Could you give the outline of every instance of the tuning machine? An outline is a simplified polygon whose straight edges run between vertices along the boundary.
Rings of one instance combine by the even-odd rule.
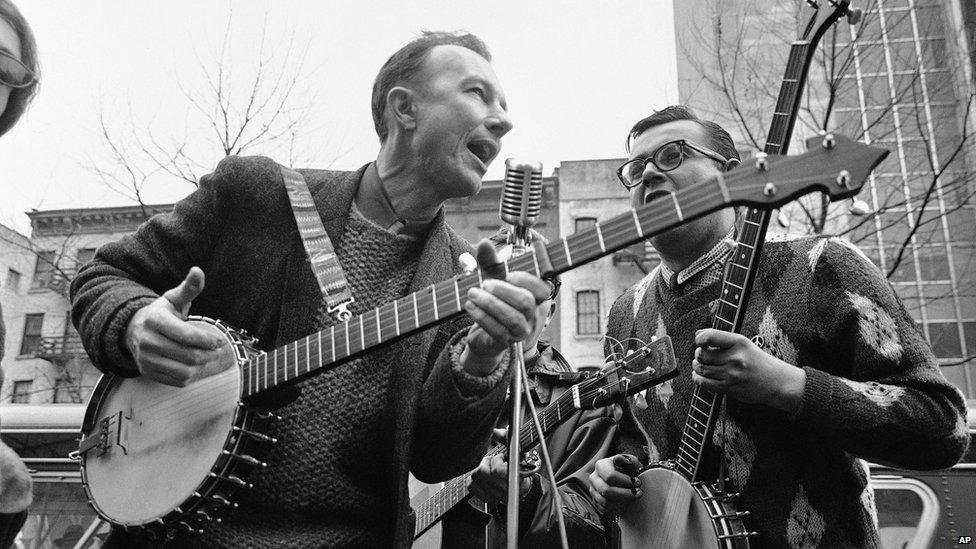
[[[858,217],[866,215],[872,211],[871,207],[868,205],[866,201],[852,197],[851,199],[851,203],[848,208],[850,214]]]

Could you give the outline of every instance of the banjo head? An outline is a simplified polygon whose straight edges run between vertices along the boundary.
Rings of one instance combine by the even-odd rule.
[[[649,548],[674,549],[684,548],[711,549],[718,547],[712,522],[706,507],[699,498],[694,488],[680,473],[664,467],[649,468],[639,475],[644,491],[643,496],[628,508],[626,512],[620,515],[621,545],[623,549]]]
[[[214,482],[210,474],[228,466],[224,449],[233,449],[237,439],[234,428],[248,412],[240,403],[242,388],[241,370],[228,348],[229,368],[184,387],[171,387],[141,377],[131,378],[103,376],[93,394],[83,428],[83,437],[102,431],[104,444],[81,453],[83,477],[92,506],[104,518],[117,525],[134,527],[171,522],[166,517],[175,513],[181,515],[190,510],[187,505]]]

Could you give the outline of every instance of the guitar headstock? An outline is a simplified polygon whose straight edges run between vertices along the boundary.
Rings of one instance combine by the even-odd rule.
[[[677,364],[670,336],[665,336],[656,339],[624,357],[613,361],[603,368],[597,375],[574,387],[577,392],[576,399],[577,407],[590,409],[605,406],[621,400],[647,388],[664,382],[677,375]]]
[[[851,0],[806,0],[807,7],[813,10],[804,28],[801,38],[815,44],[819,41],[828,28],[838,21],[842,17],[847,17],[849,24],[854,25],[859,22],[861,15],[861,9],[851,8]]]
[[[733,204],[768,209],[780,206],[802,195],[815,191],[823,192],[833,201],[851,197],[859,192],[870,173],[890,152],[885,149],[853,141],[843,136],[829,134],[808,140],[808,152],[791,156],[758,154],[752,164],[746,162],[741,166],[724,174],[723,178]]]

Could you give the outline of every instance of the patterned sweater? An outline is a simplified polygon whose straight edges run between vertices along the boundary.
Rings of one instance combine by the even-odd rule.
[[[841,239],[804,238],[766,242],[741,333],[759,343],[765,351],[806,371],[806,383],[799,410],[793,415],[766,406],[745,404],[728,399],[713,434],[711,456],[721,455],[740,509],[750,510],[746,525],[759,533],[754,542],[761,547],[878,547],[873,497],[864,460],[917,469],[948,468],[960,459],[968,443],[963,395],[945,380],[928,345],[881,272],[854,246]],[[619,298],[611,310],[607,334],[620,339],[633,335],[647,341],[653,334],[672,336],[680,370],[678,377],[649,391],[647,406],[630,406],[634,417],[649,441],[651,460],[675,458],[694,386],[691,377],[695,330],[710,327],[721,281],[681,295],[653,273]],[[716,463],[709,463],[707,478],[717,475]]]

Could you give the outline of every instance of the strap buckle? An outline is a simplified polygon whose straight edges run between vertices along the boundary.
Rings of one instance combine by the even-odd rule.
[[[349,299],[327,308],[327,310],[330,314],[334,315],[337,320],[341,322],[346,322],[352,317],[352,313],[349,309],[350,305],[355,302],[355,298],[349,295]]]

